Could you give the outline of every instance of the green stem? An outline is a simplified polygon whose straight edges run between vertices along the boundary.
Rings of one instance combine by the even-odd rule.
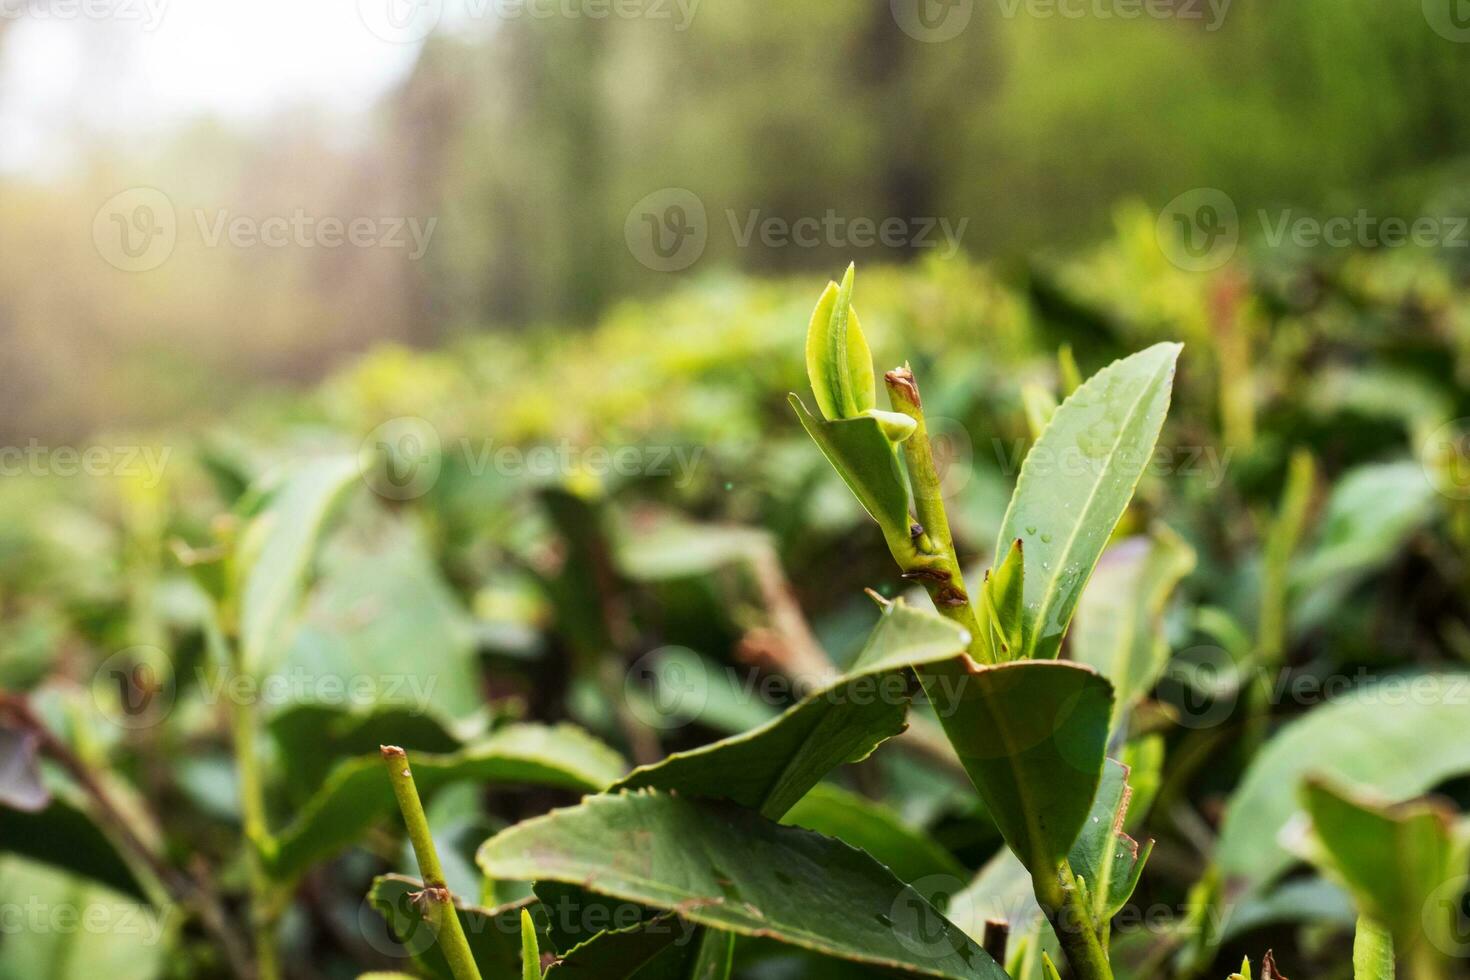
[[[991,663],[979,619],[970,603],[955,548],[924,418],[921,397],[911,369],[906,366],[884,374],[893,409],[912,418],[918,427],[902,445],[921,528],[909,551],[889,545],[902,569],[923,581],[940,612],[966,628],[971,634],[970,657],[981,664]],[[1095,927],[1069,863],[1064,859],[1053,876],[1039,875],[1032,878],[1037,899],[1050,920],[1078,980],[1112,980],[1113,975],[1103,943]],[[954,661],[925,668],[920,672],[932,701],[942,692],[944,686],[928,683],[937,676],[966,672],[965,664]],[[955,713],[934,702],[942,721],[947,727]]]
[[[1054,876],[1037,875],[1032,880],[1037,899],[1054,930],[1071,967],[1073,975],[1081,980],[1114,980],[1107,952],[1093,923],[1076,878],[1067,860],[1063,859]]]
[[[1410,954],[1409,973],[1411,980],[1445,980],[1449,975],[1444,959],[1430,943],[1421,940],[1414,947]]]
[[[971,636],[970,656],[983,664],[990,661],[981,625],[970,600],[955,549],[917,385],[911,370],[907,366],[887,372],[884,376],[893,408],[916,421],[916,431],[902,444],[919,523],[908,541],[889,540],[890,549],[906,578],[922,582],[939,612],[965,628]]]
[[[281,974],[276,937],[277,904],[274,885],[266,865],[266,857],[274,845],[268,829],[263,788],[256,749],[256,716],[253,704],[232,703],[230,708],[233,751],[236,759],[244,834],[246,842],[248,879],[251,895],[250,917],[258,980],[279,980]]]
[[[401,747],[385,745],[380,748],[395,796],[409,835],[425,886],[422,894],[428,921],[440,940],[445,957],[456,980],[482,980],[458,916],[452,894],[447,887],[444,875],[405,751]]]

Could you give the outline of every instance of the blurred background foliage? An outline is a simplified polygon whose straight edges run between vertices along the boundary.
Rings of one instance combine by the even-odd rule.
[[[524,883],[481,881],[470,855],[487,833],[601,785],[633,761],[753,727],[782,707],[715,684],[695,718],[639,725],[665,662],[712,677],[799,675],[849,662],[877,614],[862,590],[903,591],[879,536],[795,422],[785,395],[806,389],[801,340],[819,286],[854,258],[862,267],[856,303],[880,367],[911,359],[944,457],[947,496],[963,560],[984,567],[1030,433],[1026,391],[1064,392],[1063,347],[1086,375],[1158,339],[1186,342],[1162,448],[1079,612],[1068,655],[1085,660],[1118,641],[1146,668],[1119,752],[1135,766],[1134,834],[1159,838],[1138,902],[1175,911],[1168,928],[1119,938],[1120,977],[1216,977],[1273,945],[1292,976],[1341,977],[1353,915],[1344,892],[1279,842],[1294,818],[1291,764],[1333,771],[1346,734],[1387,740],[1351,776],[1395,800],[1432,789],[1470,810],[1460,715],[1374,730],[1390,713],[1342,716],[1260,685],[1462,672],[1470,656],[1469,298],[1462,248],[1299,249],[1262,242],[1256,213],[1465,215],[1470,106],[1458,94],[1470,57],[1419,15],[1370,0],[1234,0],[1223,22],[1010,16],[977,2],[971,27],[950,42],[926,45],[897,30],[887,5],[846,1],[780,5],[701,3],[687,31],[650,21],[524,20],[432,36],[350,139],[330,112],[304,104],[251,123],[205,118],[139,139],[81,141],[70,167],[0,172],[0,445],[136,447],[164,466],[98,477],[0,477],[0,688],[23,692],[75,753],[99,771],[165,860],[208,860],[232,905],[242,904],[239,804],[207,613],[226,566],[324,458],[363,463],[299,577],[281,667],[318,677],[393,672],[431,686],[417,703],[269,704],[261,740],[271,826],[284,836],[331,771],[392,737],[415,751],[472,750],[522,722],[581,725],[561,783],[529,787],[498,779],[447,789],[430,804],[457,892],[502,900],[524,895]],[[180,213],[434,216],[439,224],[422,260],[384,249],[208,248],[188,234],[159,269],[132,275],[106,265],[89,236],[99,205],[130,185],[164,188]],[[887,754],[839,774],[801,819],[852,811],[855,792],[882,817],[878,841],[913,835],[930,861],[992,898],[999,836],[966,783],[933,759]],[[281,933],[301,976],[341,977],[394,961],[364,937],[363,897],[376,874],[414,869],[386,820],[299,843]],[[968,220],[962,250],[739,247],[728,216],[817,217]],[[628,251],[623,226],[634,203],[664,187],[689,188],[709,210],[709,247],[690,270],[659,274]],[[1223,189],[1240,209],[1243,246],[1219,269],[1184,272],[1157,220],[1164,202],[1198,186]],[[218,976],[220,955],[192,922],[166,949],[97,937],[71,976]],[[100,874],[82,849],[0,860],[0,877],[28,895],[140,890],[116,859]],[[98,666],[140,646],[167,652],[154,664],[173,700],[163,722],[121,727]],[[741,947],[741,978],[864,974],[755,942]],[[0,976],[35,976],[79,953],[54,933],[41,946],[0,941]],[[663,452],[662,471],[603,476],[585,450]],[[495,462],[500,448],[572,450],[549,474]],[[402,451],[411,493],[381,482],[384,454]],[[27,25],[0,19],[0,67]],[[64,774],[46,773],[60,806],[82,806]],[[1201,929],[1229,892],[1232,926]],[[8,849],[43,839],[9,830]]]
[[[2,424],[7,437],[75,438],[104,422],[174,420],[217,412],[262,385],[300,384],[381,340],[428,346],[468,333],[552,324],[581,331],[623,297],[663,293],[691,277],[832,270],[848,261],[915,261],[926,249],[741,246],[732,228],[748,216],[942,217],[966,224],[962,245],[972,254],[1003,259],[1081,247],[1108,233],[1115,204],[1133,198],[1155,208],[1191,187],[1220,187],[1237,202],[1248,235],[1256,208],[1415,215],[1441,207],[1461,176],[1470,109],[1458,94],[1470,51],[1429,30],[1423,18],[1368,0],[1235,1],[1219,9],[1179,0],[1174,18],[1033,17],[999,3],[975,3],[968,28],[945,43],[922,43],[897,30],[888,5],[845,0],[778,7],[733,0],[696,5],[683,31],[674,5],[671,19],[522,18],[433,35],[350,140],[325,110],[302,103],[248,124],[204,117],[123,140],[95,140],[58,172],[0,174],[0,358],[8,377]],[[439,225],[421,262],[387,249],[209,249],[184,228],[174,257],[146,276],[100,266],[85,232],[98,206],[121,187],[158,186],[185,213],[290,214],[436,216]],[[694,268],[673,276],[644,269],[623,245],[623,222],[636,201],[665,186],[691,189],[709,211],[709,246]],[[26,22],[6,19],[17,43]]]

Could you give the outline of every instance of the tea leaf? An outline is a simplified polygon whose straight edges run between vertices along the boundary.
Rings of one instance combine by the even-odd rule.
[[[1314,834],[1321,847],[1320,862],[1349,889],[1363,914],[1388,929],[1399,949],[1410,950],[1425,943],[1424,914],[1436,889],[1455,876],[1455,847],[1452,838],[1452,813],[1428,801],[1416,801],[1394,806],[1354,798],[1320,779],[1309,780],[1303,791],[1306,808],[1311,815]]]
[[[59,794],[53,794],[45,808],[35,813],[0,806],[0,851],[18,855],[102,885],[117,893],[146,901],[149,895],[137,878],[128,860],[118,850],[107,833],[82,809]]]
[[[954,658],[962,654],[969,640],[963,630],[939,616],[897,603],[887,608],[849,673],[835,679],[762,727],[685,753],[676,753],[658,763],[636,770],[611,788],[615,790],[654,788],[731,801],[778,820],[833,767],[868,756],[880,743],[902,731],[909,700],[904,672],[911,666]]]
[[[820,298],[810,321],[806,344],[806,357],[808,374],[820,413],[829,421],[852,418],[876,407],[876,387],[871,354],[851,303],[855,278],[855,266],[850,264],[840,286],[830,282]]]
[[[1069,862],[1074,872],[1086,881],[1096,924],[1104,925],[1125,906],[1133,893],[1153,846],[1152,840],[1140,845],[1123,831],[1130,803],[1131,791],[1128,785],[1129,769],[1113,760],[1107,760],[1090,814],[1069,853]]]
[[[995,554],[1003,554],[1012,540],[1023,539],[1025,550],[1025,612],[1031,657],[1056,657],[1072,613],[1093,568],[1151,458],[1169,404],[1175,365],[1182,345],[1164,342],[1114,363],[1085,382],[1058,409],[1023,464],[1018,484],[998,537]]]
[[[543,785],[582,791],[600,791],[624,772],[625,765],[617,753],[580,729],[567,725],[552,727],[530,724],[509,726],[460,751],[449,755],[412,754],[415,783],[426,800],[443,785],[466,780]],[[280,879],[293,880],[313,863],[351,844],[378,820],[396,809],[391,787],[383,774],[380,754],[345,761],[334,770],[320,790],[281,833],[272,870]]]
[[[0,978],[56,980],[154,980],[165,973],[172,933],[170,909],[153,906],[71,875],[7,855],[0,862],[0,892],[7,896],[5,939],[0,944]]]
[[[522,980],[541,980],[540,952],[535,929],[529,911],[522,907],[520,914],[520,927],[522,958]]]
[[[829,783],[821,783],[816,786],[784,816],[782,822],[801,827],[844,841],[871,855],[905,882],[912,883],[928,878],[965,879],[967,872],[951,853],[926,834],[904,823],[896,812],[883,805],[858,796]],[[924,893],[926,900],[935,901],[936,894]]]
[[[870,415],[830,421],[814,417],[795,394],[788,399],[803,426],[862,505],[890,540],[906,541],[910,525],[910,496],[894,444],[880,420]]]
[[[993,662],[1002,663],[1019,658],[1024,655],[1027,637],[1024,610],[1024,562],[1022,541],[1017,538],[999,566],[987,572],[982,589],[985,616],[981,620],[988,623]]]
[[[745,935],[760,936],[848,960],[936,978],[1004,980],[1004,972],[972,940],[873,859],[847,845],[807,831],[775,824],[748,809],[651,791],[591,797],[578,806],[520,823],[485,842],[477,856],[483,871],[495,878],[550,880],[575,883],[600,894],[674,912],[698,924]]]
[[[1389,799],[1404,799],[1423,793],[1452,776],[1470,772],[1470,741],[1462,737],[1470,675],[1448,673],[1388,677],[1316,709],[1282,729],[1253,761],[1228,805],[1218,841],[1217,860],[1229,886],[1237,892],[1262,889],[1293,864],[1295,858],[1282,842],[1282,829],[1304,818],[1301,799],[1293,790],[1310,774],[1351,783]]]
[[[1009,846],[1033,875],[1052,873],[1073,845],[1087,818],[1102,775],[1113,693],[1107,681],[1090,668],[1065,662],[1021,661],[959,673],[933,673],[925,678],[926,689],[962,762]]]
[[[1088,588],[1078,604],[1070,649],[1071,659],[1094,667],[1113,683],[1116,698],[1113,730],[1118,730],[1128,712],[1153,688],[1166,667],[1170,651],[1163,633],[1163,616],[1170,597],[1176,585],[1196,567],[1195,551],[1167,527],[1159,525],[1148,538],[1130,538],[1113,545],[1101,557]]]
[[[248,673],[270,670],[284,653],[289,630],[304,593],[310,564],[331,513],[361,473],[354,457],[334,456],[308,462],[290,476],[263,512],[256,517],[246,535],[252,543],[241,550],[252,555],[241,570],[240,629],[242,666]]]

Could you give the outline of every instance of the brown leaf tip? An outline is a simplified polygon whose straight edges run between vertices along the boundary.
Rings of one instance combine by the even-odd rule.
[[[884,376],[886,383],[890,390],[900,390],[904,398],[917,408],[922,406],[921,400],[914,376],[910,368],[906,365],[886,372]]]
[[[406,754],[403,748],[393,745],[380,745],[380,751],[383,758],[385,759],[406,758]]]
[[[1287,980],[1277,967],[1274,958],[1274,951],[1268,950],[1263,959],[1262,965],[1261,980]]]

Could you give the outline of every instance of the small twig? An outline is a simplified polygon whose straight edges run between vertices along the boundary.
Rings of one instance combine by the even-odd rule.
[[[985,922],[982,938],[982,947],[991,957],[995,962],[1003,967],[1006,960],[1010,929],[1008,921],[999,919],[992,919]]]
[[[444,875],[405,751],[397,746],[385,745],[380,747],[390,781],[408,832],[425,886],[419,897],[427,919],[441,943],[445,957],[456,980],[481,980],[480,974],[459,919],[454,899],[446,884]]]
[[[255,975],[244,942],[235,932],[217,897],[200,881],[166,863],[136,832],[129,817],[112,800],[111,795],[87,764],[38,717],[23,696],[0,691],[0,708],[22,728],[34,734],[42,752],[63,768],[105,818],[102,822],[116,835],[118,842],[142,864],[173,900],[193,911],[225,957],[236,977],[247,978]]]

